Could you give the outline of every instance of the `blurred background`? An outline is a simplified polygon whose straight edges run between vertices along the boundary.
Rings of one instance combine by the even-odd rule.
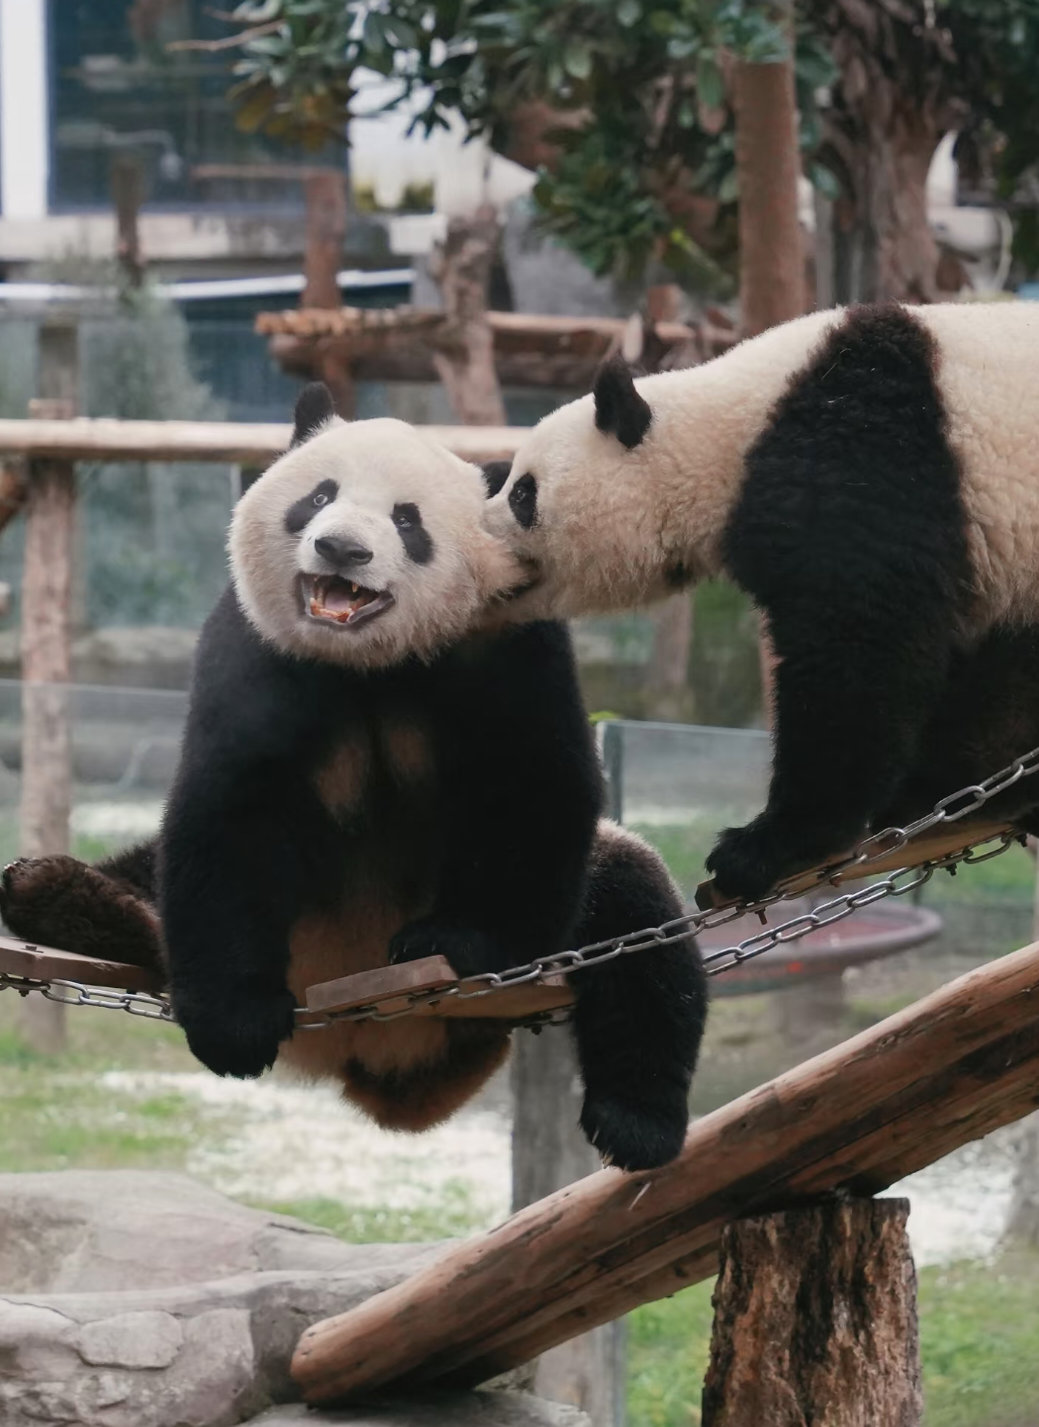
[[[521,428],[588,387],[599,360],[618,349],[645,371],[696,365],[762,328],[813,307],[860,300],[993,301],[1039,299],[1039,0],[395,0],[394,4],[261,0],[222,10],[200,0],[0,0],[0,418],[89,416],[198,422],[286,423],[302,379],[322,377],[346,416],[395,415],[419,424]],[[276,1205],[353,1240],[435,1238],[488,1225],[510,1210],[510,1088],[506,1075],[473,1108],[419,1142],[379,1133],[321,1091],[220,1082],[194,1065],[176,1030],[82,1009],[39,1029],[11,996],[0,998],[1,1169],[179,1168],[245,1201]],[[234,464],[110,460],[78,461],[70,525],[68,848],[87,860],[155,830],[175,763],[196,632],[226,580],[225,531],[232,504],[255,472]],[[586,702],[599,727],[614,813],[657,844],[690,899],[716,832],[762,805],[766,781],[768,649],[755,611],[735,588],[709,582],[654,609],[577,623],[574,630]],[[878,1020],[959,973],[1032,939],[1036,874],[1033,850],[1016,847],[990,864],[935,878],[917,894],[719,980],[692,1105],[701,1114]],[[908,1182],[921,1295],[927,1427],[1032,1427],[1039,1422],[1039,1129],[1029,1120],[969,1147]],[[608,1418],[648,1427],[695,1427],[710,1323],[709,1284],[636,1312],[610,1349],[624,1379]],[[22,823],[25,469],[9,459],[0,465],[0,844],[4,861],[27,847]]]

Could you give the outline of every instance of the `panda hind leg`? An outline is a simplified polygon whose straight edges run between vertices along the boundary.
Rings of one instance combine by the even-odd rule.
[[[706,978],[692,935],[667,946],[624,955],[572,978],[576,993],[574,1027],[585,1090],[581,1129],[606,1162],[630,1171],[654,1168],[671,1161],[681,1150],[688,1124],[688,1093],[704,1028],[707,1001]],[[601,822],[593,852],[584,907],[576,935],[579,944],[588,944],[658,925],[682,915],[683,907],[667,871],[657,854],[637,837],[610,823]]]
[[[24,940],[92,956],[148,968],[161,963],[159,924],[152,900],[150,844],[93,867],[61,854],[37,859],[18,859],[7,866],[0,877],[0,913],[10,931]]]

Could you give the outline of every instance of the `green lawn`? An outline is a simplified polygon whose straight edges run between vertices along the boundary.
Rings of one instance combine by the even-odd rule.
[[[1039,1258],[1015,1254],[1012,1261],[989,1266],[968,1262],[945,1268],[926,1268],[920,1273],[919,1302],[925,1401],[924,1427],[1035,1427],[1039,1420]],[[701,1386],[709,1352],[712,1283],[693,1286],[676,1297],[638,1309],[629,1319],[629,1421],[632,1427],[699,1427]]]

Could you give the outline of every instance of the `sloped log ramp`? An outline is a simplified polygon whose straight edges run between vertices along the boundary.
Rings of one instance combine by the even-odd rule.
[[[310,1404],[356,1399],[380,1389],[477,1384],[597,1325],[715,1273],[721,1230],[731,1219],[787,1207],[841,1187],[869,1196],[995,1128],[1024,1116],[1039,1105],[1039,942],[952,982],[897,1015],[705,1117],[692,1127],[680,1158],[663,1170],[631,1175],[606,1169],[541,1201],[496,1228],[451,1249],[419,1274],[346,1314],[316,1324],[303,1335],[292,1364],[293,1375]]]

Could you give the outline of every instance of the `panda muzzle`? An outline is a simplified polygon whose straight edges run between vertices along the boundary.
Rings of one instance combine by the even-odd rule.
[[[303,574],[301,580],[304,612],[310,619],[343,627],[354,627],[378,616],[394,604],[393,596],[387,591],[375,591],[337,575],[313,575]]]

